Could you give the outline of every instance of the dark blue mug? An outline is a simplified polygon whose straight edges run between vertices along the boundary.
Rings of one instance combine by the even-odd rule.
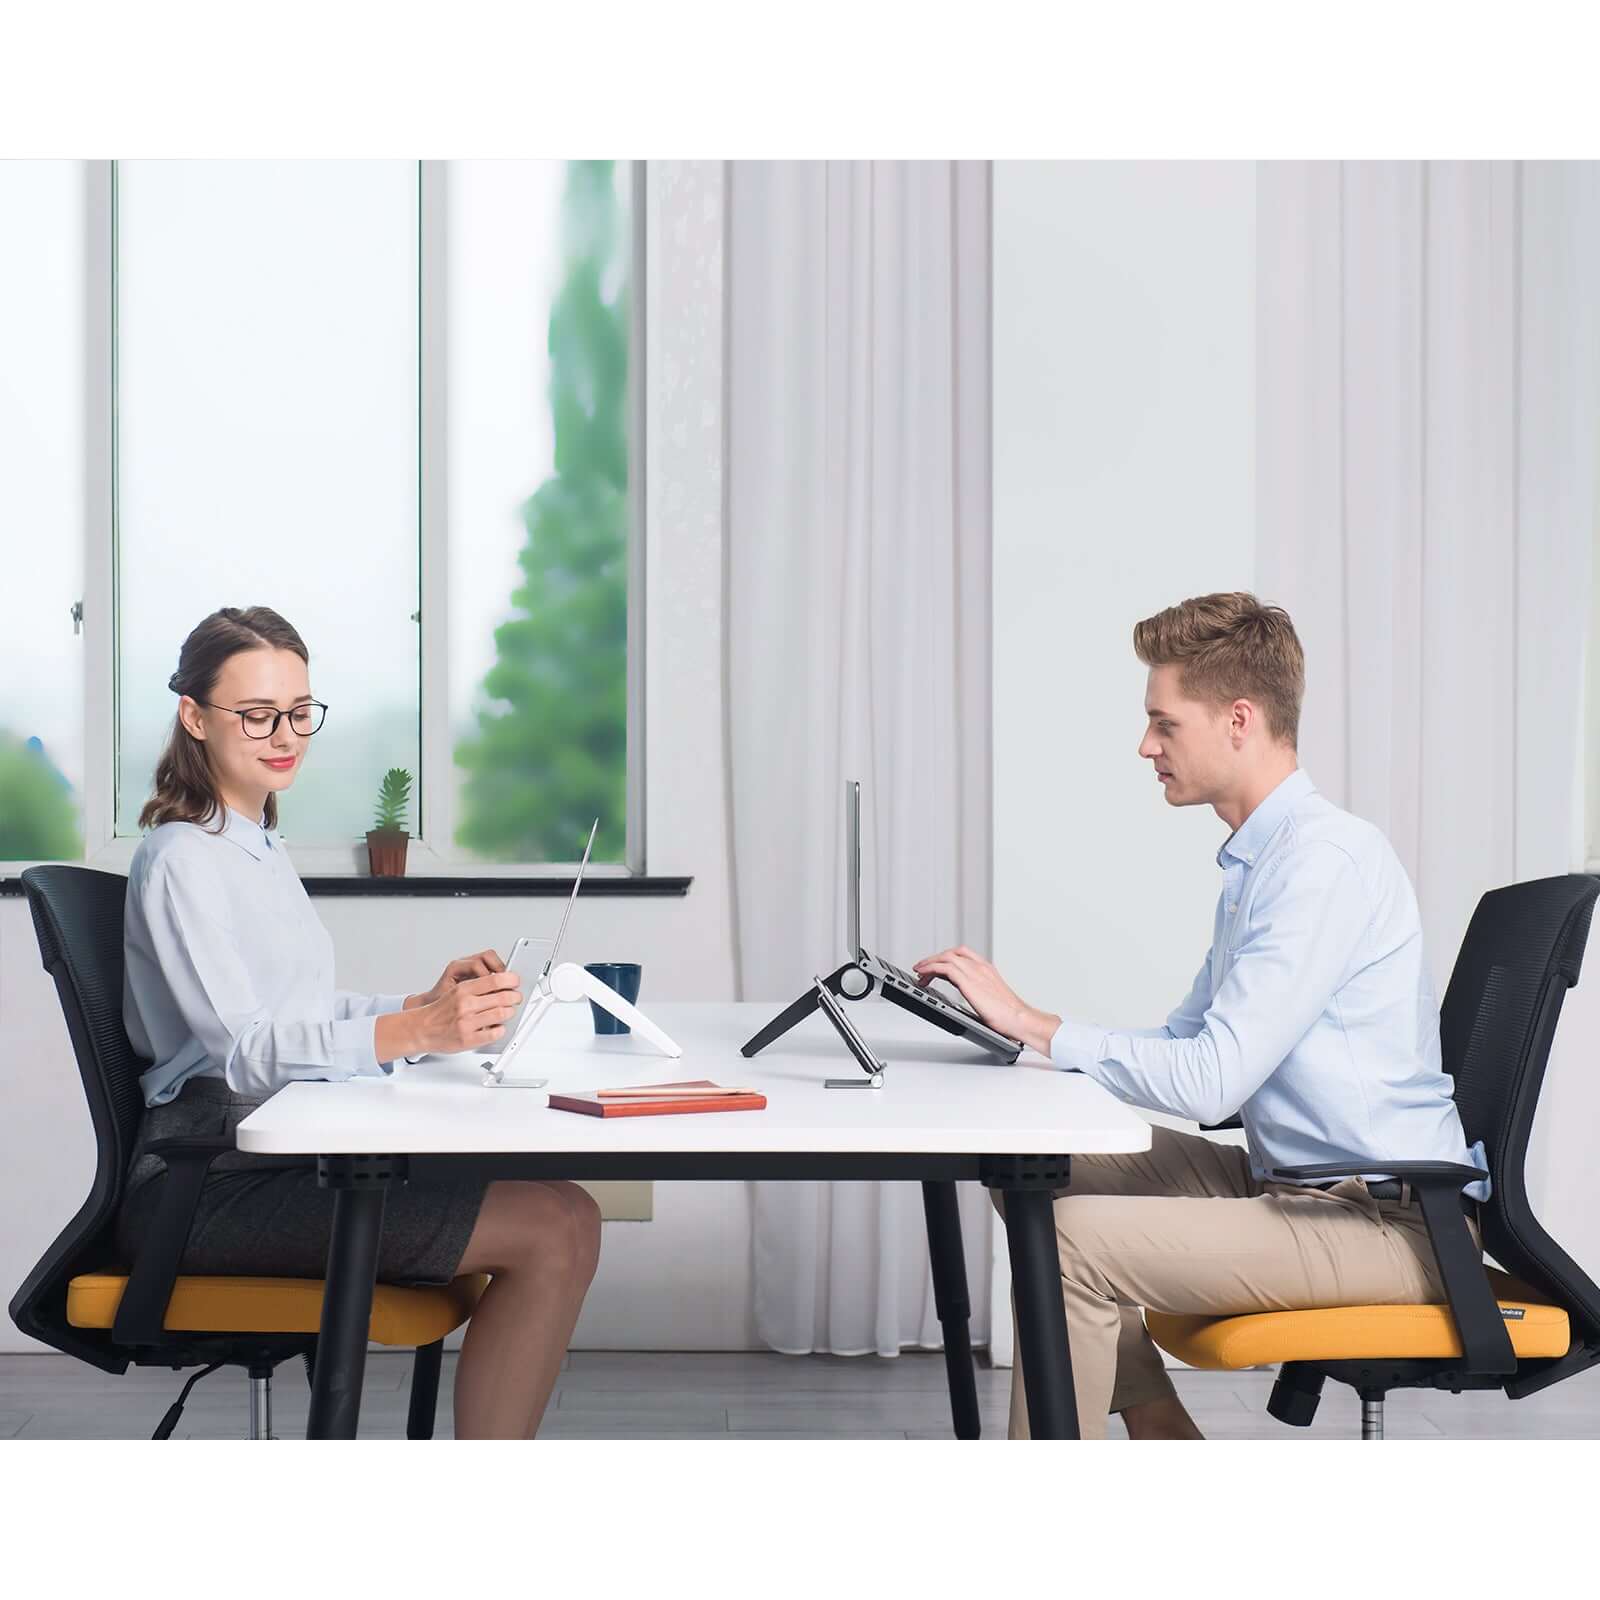
[[[587,963],[585,970],[605,983],[630,1004],[636,1004],[641,984],[641,967],[639,963]],[[595,1033],[602,1035],[629,1034],[629,1027],[591,999]]]

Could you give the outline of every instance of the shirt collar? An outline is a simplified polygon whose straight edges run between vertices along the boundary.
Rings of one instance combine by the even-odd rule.
[[[226,818],[223,836],[229,838],[257,860],[265,860],[273,848],[270,838],[261,821],[251,819],[231,806],[225,806]]]
[[[1251,865],[1272,837],[1294,803],[1306,795],[1315,792],[1315,787],[1305,770],[1298,767],[1266,796],[1220,848],[1216,857],[1218,866],[1226,869],[1229,858]]]

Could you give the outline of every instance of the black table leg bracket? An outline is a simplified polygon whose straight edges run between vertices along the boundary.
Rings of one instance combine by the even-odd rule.
[[[319,1186],[337,1190],[364,1189],[396,1182],[405,1183],[408,1177],[408,1159],[403,1155],[320,1155],[317,1160]]]
[[[1067,1187],[1070,1180],[1070,1155],[1017,1155],[984,1157],[980,1166],[980,1180],[986,1188],[1006,1190],[1055,1190]]]

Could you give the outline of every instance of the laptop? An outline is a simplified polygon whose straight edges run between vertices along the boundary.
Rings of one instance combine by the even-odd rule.
[[[526,936],[516,941],[506,962],[506,970],[515,971],[522,980],[523,1001],[517,1012],[510,1018],[500,1039],[475,1046],[475,1054],[498,1055],[517,1039],[519,1027],[530,1003],[538,997],[556,962],[590,856],[598,825],[597,817],[592,826],[557,935],[540,972],[535,978],[518,963],[532,944]]]
[[[916,975],[866,951],[861,938],[861,784],[855,780],[845,781],[847,824],[848,943],[850,956],[863,971],[878,982],[884,997],[952,1034],[962,1036],[1012,1063],[1021,1053],[1022,1043],[985,1025],[966,1004],[922,985]]]

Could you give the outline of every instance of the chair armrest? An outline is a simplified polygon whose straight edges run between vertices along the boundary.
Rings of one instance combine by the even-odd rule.
[[[1242,1118],[1237,1114],[1232,1117],[1215,1124],[1198,1124],[1201,1131],[1211,1131],[1234,1130],[1243,1128]]]
[[[1514,1374],[1518,1364],[1497,1301],[1484,1267],[1481,1250],[1474,1243],[1458,1198],[1460,1190],[1468,1183],[1490,1176],[1481,1169],[1460,1163],[1368,1161],[1359,1165],[1339,1163],[1271,1169],[1270,1178],[1288,1181],[1346,1177],[1376,1170],[1409,1181],[1417,1191],[1452,1316],[1461,1342],[1466,1371],[1475,1374]]]
[[[223,1153],[236,1150],[237,1146],[232,1139],[211,1135],[171,1136],[151,1142],[144,1147],[145,1153],[158,1156],[172,1166],[174,1157],[182,1161],[203,1155],[208,1162]]]
[[[168,1169],[158,1209],[133,1265],[111,1330],[114,1343],[144,1347],[161,1343],[165,1337],[164,1321],[182,1255],[191,1231],[206,1173],[217,1156],[236,1149],[233,1139],[197,1135],[172,1137],[152,1142],[145,1151],[163,1159]]]

